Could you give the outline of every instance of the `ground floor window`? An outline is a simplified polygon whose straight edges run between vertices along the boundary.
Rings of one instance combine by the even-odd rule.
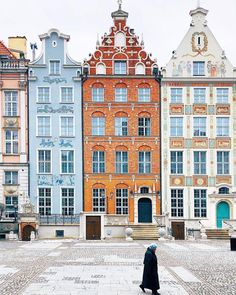
[[[116,189],[116,214],[128,214],[128,189]]]
[[[93,211],[96,212],[105,212],[106,203],[105,190],[106,189],[100,188],[96,188],[98,189],[93,189]]]
[[[194,192],[194,217],[207,217],[207,213],[206,190],[200,189],[195,189]]]
[[[174,217],[182,217],[184,216],[183,199],[183,189],[172,189],[171,192],[171,216]]]
[[[7,196],[5,197],[5,201],[6,209],[5,207],[6,216],[8,217],[15,218],[18,212],[18,196]]]
[[[65,215],[69,216],[74,215],[74,188],[63,188],[61,189],[62,197],[62,214]]]
[[[51,215],[51,188],[39,188],[39,214],[42,216]]]

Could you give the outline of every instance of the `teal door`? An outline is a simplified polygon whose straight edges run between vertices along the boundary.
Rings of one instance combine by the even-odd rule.
[[[224,202],[220,202],[217,206],[217,228],[222,228],[222,220],[225,220],[230,219],[230,209],[228,203]]]
[[[138,201],[138,222],[141,223],[152,223],[152,203],[150,199],[148,198],[143,198]]]

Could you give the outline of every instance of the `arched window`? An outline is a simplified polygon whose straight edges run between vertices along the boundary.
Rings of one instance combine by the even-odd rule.
[[[92,155],[92,172],[95,173],[105,173],[105,151],[104,147],[100,146],[96,146],[93,148]]]
[[[101,135],[105,135],[105,115],[103,113],[99,112],[96,112],[92,114],[92,135],[101,136]]]
[[[103,102],[104,100],[104,85],[100,83],[96,83],[92,85],[92,101],[95,102]]]
[[[225,187],[221,187],[219,190],[219,194],[229,194],[229,188]]]
[[[118,47],[125,47],[126,45],[126,37],[124,33],[120,32],[118,32],[115,36],[115,46]]]
[[[103,63],[99,63],[98,65],[97,63],[96,70],[96,74],[99,75],[105,75],[106,73],[106,67]]]
[[[145,75],[145,67],[142,63],[138,63],[135,68],[135,74],[138,75]]]
[[[148,194],[149,192],[149,188],[147,187],[141,187],[140,189],[140,193],[143,194]]]

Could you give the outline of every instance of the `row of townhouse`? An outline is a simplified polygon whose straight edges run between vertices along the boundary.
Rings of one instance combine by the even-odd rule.
[[[120,8],[112,13],[113,25],[96,44],[96,51],[82,64],[75,61],[68,55],[67,46],[70,37],[54,29],[39,36],[42,43],[42,51],[32,62],[17,57],[15,52],[0,42],[0,96],[1,102],[0,115],[1,119],[0,170],[0,202],[5,204],[8,216],[12,218],[17,210],[21,213],[29,198],[39,216],[39,233],[40,237],[69,236],[91,239],[98,239],[110,236],[122,236],[127,225],[148,224],[149,229],[153,224],[162,223],[172,230],[172,236],[184,239],[186,228],[199,229],[199,221],[209,228],[221,228],[224,220],[236,220],[236,104],[236,75],[233,67],[208,27],[206,17],[208,11],[200,7],[190,12],[192,19],[189,30],[177,50],[173,51],[171,60],[160,72],[156,61],[144,50],[144,43],[127,24],[128,13]],[[30,232],[29,226],[37,226],[26,222],[27,232],[23,236]]]

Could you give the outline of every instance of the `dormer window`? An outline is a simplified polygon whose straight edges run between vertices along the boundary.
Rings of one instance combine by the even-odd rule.
[[[114,64],[114,74],[117,75],[126,75],[127,73],[127,62],[125,61],[115,61]]]
[[[50,61],[50,75],[60,75],[60,61]]]
[[[205,62],[193,62],[193,76],[205,76]]]

